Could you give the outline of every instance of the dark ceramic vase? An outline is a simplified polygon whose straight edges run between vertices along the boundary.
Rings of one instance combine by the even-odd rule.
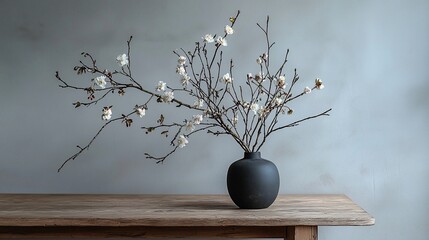
[[[274,163],[262,158],[260,152],[244,152],[244,158],[237,161],[231,164],[228,170],[227,177],[227,185],[229,194],[234,203],[240,208],[245,209],[261,209],[269,207],[275,200],[278,194],[280,183],[279,174],[277,168]]]

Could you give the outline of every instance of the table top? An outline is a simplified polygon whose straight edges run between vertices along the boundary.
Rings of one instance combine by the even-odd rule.
[[[0,226],[103,226],[107,227],[114,226],[157,226],[161,227],[212,226],[350,226],[360,226],[371,225],[375,224],[375,219],[345,195],[279,195],[274,204],[267,209],[251,210],[238,209],[227,195],[130,195],[68,194],[0,194]]]

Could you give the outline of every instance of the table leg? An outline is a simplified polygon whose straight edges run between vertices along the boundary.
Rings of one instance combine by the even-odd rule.
[[[286,228],[286,236],[285,240],[317,240],[318,238],[318,227],[316,226],[291,226]]]

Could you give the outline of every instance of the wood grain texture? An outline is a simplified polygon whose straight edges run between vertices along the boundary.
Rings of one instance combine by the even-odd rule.
[[[274,204],[269,209],[253,210],[246,210],[238,209],[232,202],[228,196],[222,195],[68,195],[54,195],[44,194],[40,195],[28,194],[0,194],[0,226],[9,227],[41,226],[48,227],[128,227],[137,226],[160,227],[239,227],[314,226],[356,226],[373,225],[375,221],[370,215],[344,195],[287,195],[279,196]]]
[[[209,237],[220,238],[284,238],[286,231],[286,227],[151,227],[133,226],[131,227],[0,227],[0,239],[33,238],[52,238],[56,239],[61,238],[145,238],[205,238]]]
[[[291,227],[287,227],[287,231],[285,240],[317,240],[318,238],[318,227],[316,226],[295,226]]]

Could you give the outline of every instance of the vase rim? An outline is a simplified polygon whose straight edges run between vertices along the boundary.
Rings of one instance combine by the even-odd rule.
[[[259,158],[261,157],[261,153],[259,151],[257,152],[244,152],[244,157],[247,158],[256,158],[254,157]]]

